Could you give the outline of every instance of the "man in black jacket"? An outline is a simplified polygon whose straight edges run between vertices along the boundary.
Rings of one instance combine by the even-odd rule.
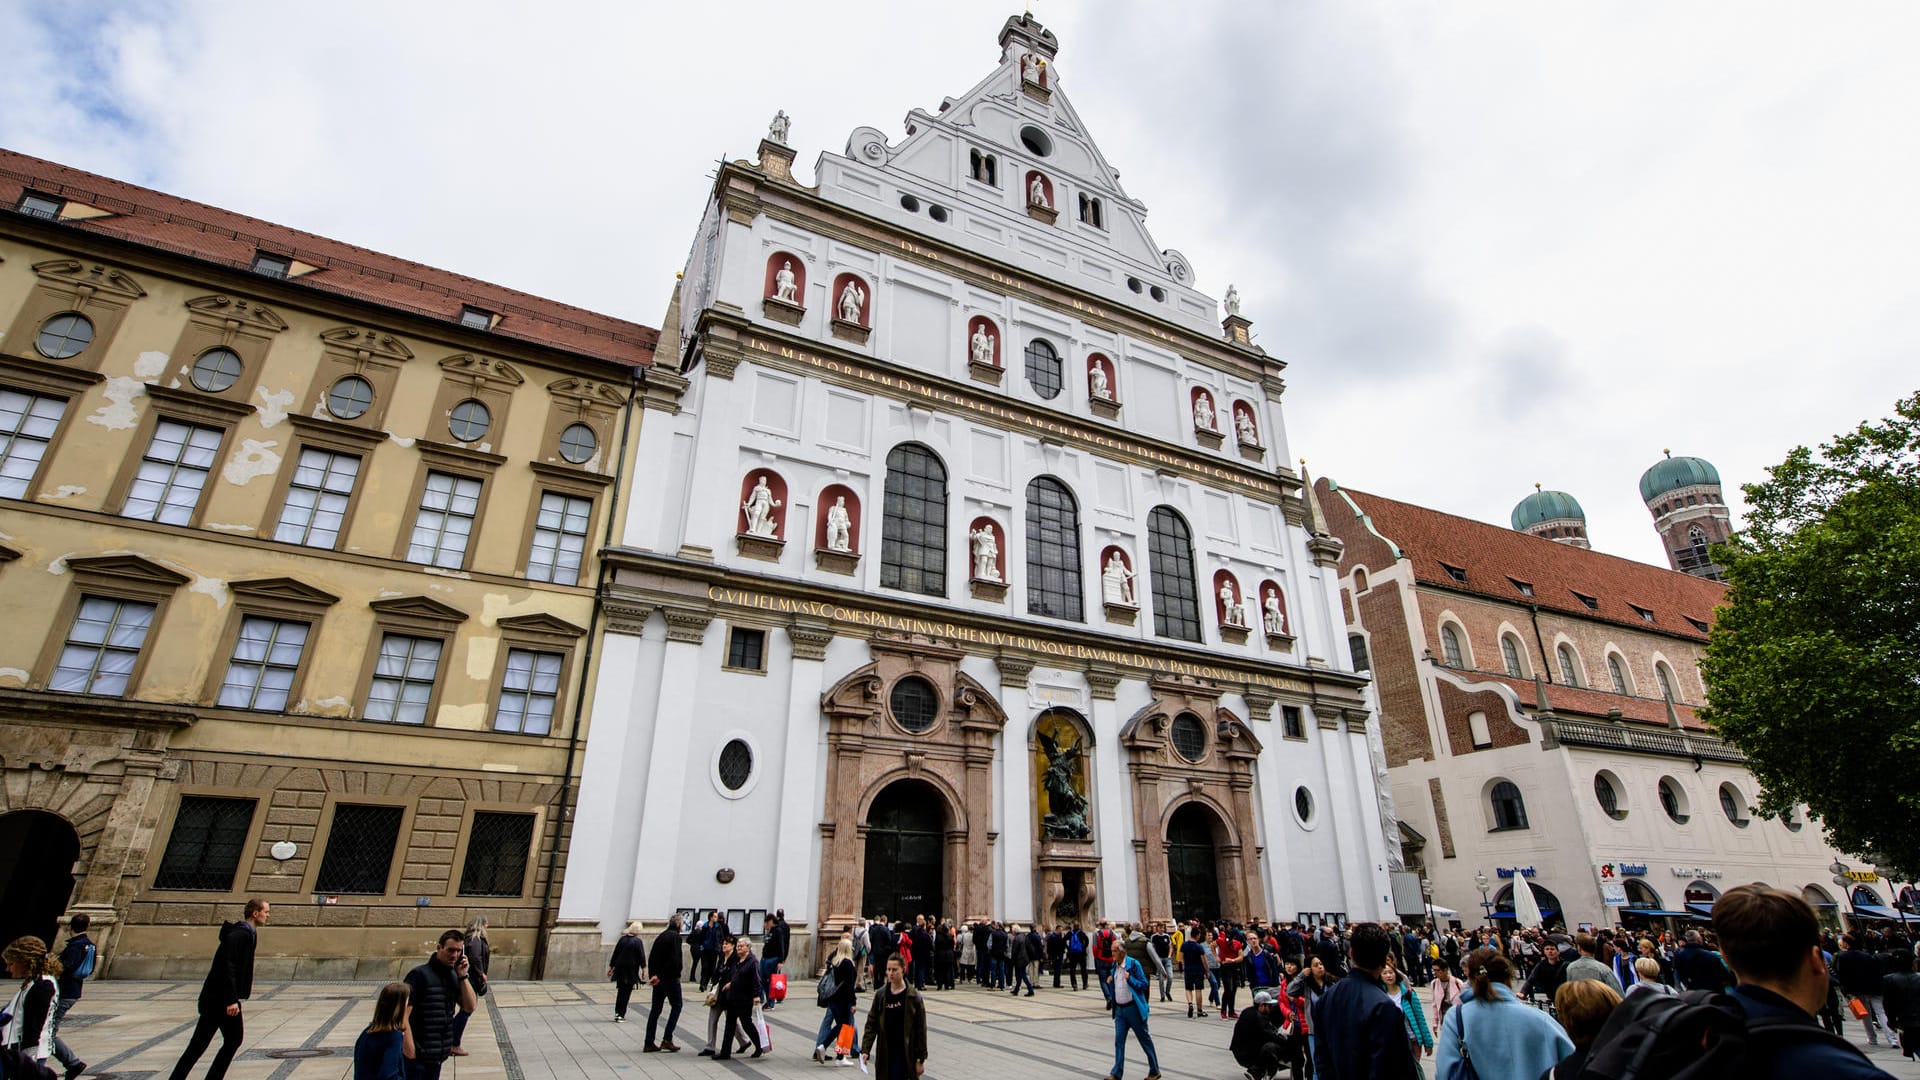
[[[416,1051],[415,1057],[403,1061],[407,1080],[438,1080],[442,1068],[453,1047],[453,1017],[456,1010],[471,1013],[477,1008],[477,997],[468,976],[469,962],[465,954],[465,934],[454,928],[441,933],[436,950],[426,962],[409,971],[404,980],[410,989],[410,1026]]]
[[[758,1044],[758,1030],[752,1018],[753,1005],[761,1004],[764,1012],[763,988],[759,977],[763,962],[756,962],[745,937],[736,940],[734,964],[719,991],[719,1000],[724,1007],[723,1036],[714,1060],[728,1060],[732,1055],[733,1040],[736,1029],[755,1041],[754,1057],[758,1059],[766,1050]]]
[[[1316,1080],[1415,1080],[1420,1074],[1406,1031],[1406,1016],[1385,991],[1380,974],[1388,959],[1391,936],[1380,924],[1362,923],[1351,928],[1352,970],[1324,994],[1314,1008],[1312,1029]]]
[[[1688,930],[1685,936],[1685,943],[1673,956],[1672,965],[1674,974],[1683,990],[1705,990],[1722,991],[1733,982],[1720,955],[1705,946],[1698,930]]]
[[[59,1023],[82,995],[84,980],[91,975],[97,956],[97,948],[86,932],[90,926],[90,916],[78,913],[70,919],[68,939],[59,956],[62,971],[58,978],[58,999],[52,1020],[55,1032],[53,1040],[53,1055],[64,1068],[65,1080],[74,1080],[85,1072],[86,1066],[58,1036]]]
[[[223,1042],[208,1070],[207,1080],[222,1080],[244,1037],[241,1002],[250,997],[258,929],[269,921],[270,902],[257,898],[247,900],[242,921],[222,924],[218,947],[198,1000],[198,1022],[190,1041],[171,1074],[171,1080],[185,1080],[217,1031]]]
[[[1833,971],[1845,996],[1860,999],[1867,1008],[1867,1015],[1861,1019],[1871,1046],[1878,1046],[1880,1029],[1886,1025],[1883,980],[1885,968],[1878,956],[1861,948],[1861,943],[1857,935],[1849,934],[1842,937],[1842,951],[1833,958]],[[1899,1046],[1896,1037],[1888,1031],[1890,1045]]]
[[[652,1000],[643,1052],[677,1052],[679,1048],[673,1043],[673,1036],[683,1005],[681,986],[682,960],[679,915],[670,918],[669,927],[658,935],[648,955],[647,964],[648,981],[652,989]],[[663,1005],[669,1001],[671,1005],[666,1025],[664,1040],[655,1044],[656,1027]]]
[[[760,983],[763,991],[770,990],[772,977],[777,972],[783,972],[790,943],[790,930],[784,916],[784,908],[765,918],[759,971]],[[763,1003],[763,1011],[772,1011],[777,1005],[769,991]]]

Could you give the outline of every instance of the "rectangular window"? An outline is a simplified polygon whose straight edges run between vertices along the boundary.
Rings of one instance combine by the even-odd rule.
[[[446,568],[460,568],[464,561],[482,490],[482,480],[435,471],[429,471],[407,553],[407,561]]]
[[[24,498],[63,416],[66,400],[0,387],[0,497],[19,499]]]
[[[1457,582],[1464,583],[1468,580],[1467,571],[1463,568],[1444,563],[1440,563],[1441,566],[1452,580]]]
[[[732,627],[729,634],[727,667],[758,671],[764,670],[764,648],[765,632],[759,629],[742,627]]]
[[[530,580],[572,585],[578,583],[593,505],[592,499],[553,492],[543,492],[531,544],[526,576]]]
[[[1531,583],[1509,577],[1509,580],[1522,595],[1528,597],[1532,597],[1535,595],[1533,587]]]
[[[284,279],[288,276],[291,266],[291,260],[286,257],[257,251],[251,265],[253,272],[270,277]]]
[[[335,807],[332,827],[314,887],[317,893],[384,895],[404,814],[402,807],[354,804],[341,804]]]
[[[508,651],[505,674],[495,717],[495,730],[535,735],[550,734],[560,689],[560,679],[564,661],[562,654],[515,648]]]
[[[1628,606],[1646,622],[1651,623],[1656,621],[1655,615],[1651,610],[1629,603]]]
[[[1302,709],[1298,706],[1282,705],[1283,736],[1291,738],[1304,738],[1305,734]]]
[[[231,890],[256,806],[256,800],[183,795],[153,888],[224,892]]]
[[[1597,598],[1576,591],[1572,594],[1585,605],[1584,606],[1591,610],[1597,610],[1599,605]]]
[[[189,525],[215,462],[224,433],[220,429],[162,418],[158,423],[132,483],[122,513],[131,518],[177,525]]]
[[[354,455],[309,447],[303,449],[291,479],[274,537],[278,541],[330,549],[336,547],[361,464],[361,459]]]
[[[474,815],[458,892],[462,896],[521,897],[536,817],[532,814],[478,811]]]
[[[309,623],[247,615],[242,622],[218,700],[221,707],[274,711],[284,711],[310,630]]]
[[[47,686],[52,691],[123,696],[157,609],[153,603],[83,595],[62,653]]]
[[[469,329],[482,330],[491,330],[493,316],[491,312],[471,306],[463,306],[459,320],[461,326]]]
[[[437,677],[437,669],[444,643],[438,639],[389,633],[383,636],[363,715],[365,719],[424,725]]]
[[[65,205],[65,199],[28,191],[23,193],[17,205],[16,209],[23,214],[48,220],[57,220]]]

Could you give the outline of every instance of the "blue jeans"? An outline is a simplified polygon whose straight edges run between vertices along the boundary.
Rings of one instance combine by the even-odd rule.
[[[771,986],[770,979],[782,962],[777,959],[763,957],[760,961],[759,971],[762,988],[763,1010],[772,1008],[775,1004],[771,997]]]
[[[457,1010],[452,1020],[450,1029],[451,1039],[450,1046],[461,1047],[463,1035],[472,1014],[464,1011]]]
[[[1110,961],[1095,959],[1095,965],[1096,975],[1105,998],[1109,1005],[1113,1004],[1114,998],[1112,983],[1115,964]]]
[[[1131,1003],[1124,1006],[1116,1006],[1113,1012],[1115,1031],[1115,1059],[1108,1076],[1118,1078],[1123,1076],[1127,1035],[1130,1030],[1136,1034],[1147,1057],[1149,1074],[1160,1073],[1154,1044],[1148,1030],[1147,1022],[1138,1003]]]
[[[1020,991],[1020,987],[1024,983],[1028,991],[1032,993],[1033,987],[1029,972],[1029,966],[1024,963],[1011,965],[1012,974],[1011,991],[1016,994]]]
[[[830,1050],[836,1047],[838,1033],[842,1027],[855,1025],[852,1006],[829,1005],[816,1036],[816,1045]],[[858,1031],[856,1026],[854,1041],[856,1053],[858,1046]]]

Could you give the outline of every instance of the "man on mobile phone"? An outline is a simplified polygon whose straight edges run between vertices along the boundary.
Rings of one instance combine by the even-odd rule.
[[[403,1060],[407,1080],[438,1080],[441,1070],[453,1047],[453,1020],[456,1012],[473,1013],[477,1007],[477,999],[468,976],[469,961],[465,954],[465,935],[459,929],[450,929],[440,935],[437,948],[424,963],[411,970],[404,978],[411,991],[412,1016],[410,1021],[415,1044],[415,1057]]]

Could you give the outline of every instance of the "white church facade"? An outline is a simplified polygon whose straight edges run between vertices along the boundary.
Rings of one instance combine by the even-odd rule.
[[[753,162],[722,165],[662,339],[637,438],[631,503],[607,562],[591,721],[549,974],[599,972],[605,947],[630,919],[658,927],[674,912],[719,910],[737,927],[784,908],[798,948],[861,917],[1090,921],[1213,917],[1350,920],[1387,917],[1396,832],[1365,677],[1352,673],[1338,591],[1339,542],[1328,534],[1286,444],[1280,361],[1254,345],[1230,288],[1224,322],[1179,252],[1160,249],[1062,91],[1053,35],[1026,16],[1001,29],[999,66],[963,96],[909,115],[900,141],[868,127],[817,160],[813,187],[795,180],[783,113]]]

